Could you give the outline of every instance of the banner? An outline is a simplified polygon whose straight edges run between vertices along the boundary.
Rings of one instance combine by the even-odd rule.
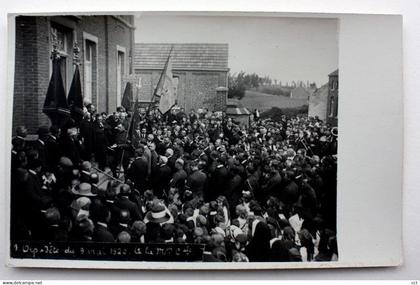
[[[60,127],[65,123],[67,119],[70,115],[70,110],[69,110],[64,88],[63,81],[60,69],[60,61],[58,57],[54,56],[52,61],[52,65],[53,69],[47,92],[42,111],[50,118],[52,124]]]
[[[70,89],[67,100],[70,111],[71,118],[77,123],[79,123],[83,118],[84,113],[83,110],[83,97],[81,87],[81,83],[80,76],[79,67],[77,64],[76,67],[72,81]]]
[[[157,99],[159,103],[159,110],[163,115],[168,111],[175,105],[176,101],[176,96],[174,83],[173,79],[172,68],[172,62],[171,58],[172,48],[159,81],[154,95]]]

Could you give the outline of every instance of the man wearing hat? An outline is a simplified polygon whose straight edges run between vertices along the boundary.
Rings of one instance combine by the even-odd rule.
[[[26,143],[25,139],[27,135],[27,130],[25,126],[18,126],[15,131],[16,132],[16,136],[12,138],[12,145],[14,150],[17,151],[25,151],[26,149]]]
[[[40,126],[37,132],[38,136],[38,138],[34,143],[34,148],[38,153],[38,157],[40,160],[43,167],[45,168],[46,164],[46,154],[47,156],[46,149],[46,142],[49,136],[49,128],[46,126]]]

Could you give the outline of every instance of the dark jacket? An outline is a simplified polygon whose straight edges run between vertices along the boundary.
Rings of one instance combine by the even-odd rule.
[[[148,164],[147,159],[143,156],[141,157],[137,157],[128,169],[127,172],[127,177],[135,183],[135,186],[141,193],[145,191],[146,189],[148,173]]]
[[[250,262],[255,262],[268,261],[268,257],[270,256],[270,241],[271,237],[270,230],[268,226],[265,222],[260,221],[256,226],[254,234],[250,242],[247,246],[245,252],[246,256],[248,257]]]
[[[93,235],[93,241],[98,242],[113,242],[115,241],[114,237],[110,231],[109,232],[108,228],[101,224],[96,224]]]
[[[115,202],[115,206],[122,210],[126,210],[130,212],[130,216],[132,220],[137,221],[135,220],[140,220],[142,217],[141,213],[139,209],[135,203],[129,200],[129,198],[124,196],[120,196]]]
[[[157,197],[161,198],[164,192],[167,192],[169,189],[169,183],[172,178],[172,175],[171,170],[169,166],[165,164],[158,166],[154,169],[152,179],[154,193]]]
[[[187,185],[190,191],[195,195],[203,195],[205,188],[207,184],[207,175],[203,172],[200,170],[196,170],[189,175],[187,179]]]
[[[46,141],[45,140],[46,160],[46,164],[47,170],[49,170],[54,171],[56,167],[61,156],[61,151],[58,143],[56,138],[50,135]]]
[[[185,181],[187,177],[185,170],[181,169],[174,173],[170,182],[170,187],[178,188],[178,190],[182,193],[184,189],[185,185]]]
[[[213,174],[210,182],[210,186],[208,190],[208,196],[210,200],[214,200],[225,191],[229,180],[229,173],[226,167],[222,165],[218,166],[217,166]]]

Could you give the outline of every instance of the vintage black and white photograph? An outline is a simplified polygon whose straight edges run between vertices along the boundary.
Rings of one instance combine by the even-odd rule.
[[[13,101],[10,176],[10,258],[20,260],[147,262],[153,269],[153,262],[214,262],[225,263],[248,262],[275,262],[279,268],[286,263],[338,262],[339,258],[337,224],[337,180],[339,120],[338,18],[268,16],[198,15],[144,12],[118,15],[20,15],[15,17],[14,46]]]

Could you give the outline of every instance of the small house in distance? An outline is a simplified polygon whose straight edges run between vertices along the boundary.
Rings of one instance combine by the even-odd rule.
[[[203,108],[213,111],[224,111],[226,107],[228,76],[228,44],[190,43],[175,44],[165,43],[137,43],[135,46],[134,58],[133,62],[134,68],[134,73],[142,79],[142,86],[139,92],[139,99],[143,102],[150,101],[172,47],[173,48],[171,56],[172,70],[177,98],[177,106],[184,108],[186,112]]]
[[[308,116],[313,117],[318,116],[318,118],[328,123],[333,126],[337,126],[338,114],[338,69],[328,75],[329,81],[321,87],[316,90],[310,97],[309,101]]]
[[[309,99],[308,116],[311,117],[317,117],[322,120],[325,121],[327,117],[327,113],[328,93],[328,84],[324,84],[324,85],[317,89],[315,91],[310,97]]]
[[[249,110],[241,105],[238,100],[233,99],[229,99],[227,102],[226,113],[227,117],[233,118],[231,119],[241,125],[245,125],[248,126],[250,121],[251,113]]]
[[[339,77],[339,73],[338,69],[327,76],[329,76],[328,89],[328,95],[327,116],[327,122],[333,126],[337,126],[338,120],[338,96],[339,80],[338,75]]]
[[[290,98],[295,99],[304,99],[309,100],[310,93],[309,92],[306,88],[302,86],[299,86],[291,90],[290,94]]]

